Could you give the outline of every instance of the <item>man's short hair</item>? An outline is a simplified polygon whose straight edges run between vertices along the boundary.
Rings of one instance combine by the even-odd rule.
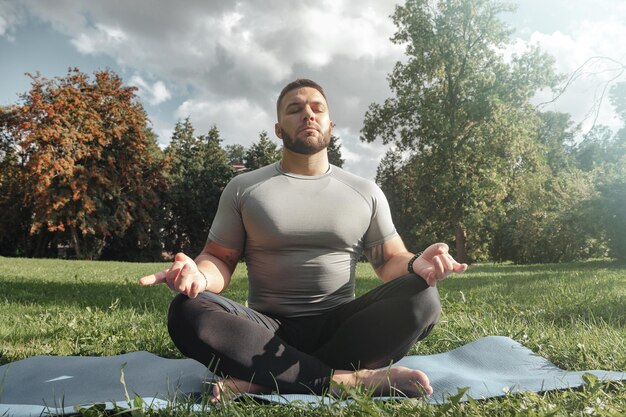
[[[322,87],[317,83],[309,79],[296,79],[285,86],[282,90],[277,100],[276,106],[277,110],[277,117],[279,117],[280,107],[281,102],[284,97],[289,91],[300,88],[307,87],[313,88],[320,92],[320,93],[324,98],[327,102],[327,99],[325,93]]]

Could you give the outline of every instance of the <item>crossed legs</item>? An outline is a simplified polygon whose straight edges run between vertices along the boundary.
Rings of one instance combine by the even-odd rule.
[[[205,292],[194,300],[178,294],[171,303],[168,320],[168,327],[173,341],[184,355],[195,359],[207,366],[218,375],[228,376],[222,387],[235,391],[254,392],[264,389],[277,390],[282,393],[322,393],[329,389],[331,380],[349,386],[362,384],[383,394],[395,389],[416,397],[422,389],[429,394],[431,389],[427,378],[422,372],[400,367],[384,368],[405,355],[415,342],[427,336],[439,317],[440,307],[437,289],[428,286],[421,278],[411,274],[384,284],[362,296],[331,311],[317,316],[298,318],[280,318],[260,313],[218,295]]]

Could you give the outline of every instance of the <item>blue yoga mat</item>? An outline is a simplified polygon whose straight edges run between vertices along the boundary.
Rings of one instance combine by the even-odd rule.
[[[124,408],[132,406],[126,402],[126,392],[132,399],[138,395],[148,407],[161,408],[181,399],[198,403],[192,409],[201,409],[200,398],[212,376],[202,364],[190,359],[165,359],[146,352],[135,352],[111,357],[72,357],[38,356],[0,366],[0,415],[20,417],[39,416],[43,414],[76,414],[75,407],[104,403],[109,410],[116,405]],[[429,377],[435,393],[425,401],[442,404],[451,395],[457,394],[459,388],[470,387],[465,394],[475,399],[485,399],[512,393],[528,391],[537,392],[578,387],[584,383],[582,376],[587,372],[603,380],[626,380],[626,373],[597,370],[587,371],[565,371],[510,338],[491,335],[445,353],[406,357],[396,364],[423,370]],[[300,402],[314,405],[327,404],[336,400],[313,395],[285,394],[281,395],[251,395],[259,400],[281,403]],[[120,382],[123,369],[125,386]]]

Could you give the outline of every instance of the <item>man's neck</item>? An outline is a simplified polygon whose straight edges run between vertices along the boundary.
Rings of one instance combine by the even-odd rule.
[[[321,175],[327,172],[329,168],[329,163],[326,148],[316,154],[306,155],[293,152],[283,147],[281,165],[283,171],[298,175],[309,176],[316,176]]]

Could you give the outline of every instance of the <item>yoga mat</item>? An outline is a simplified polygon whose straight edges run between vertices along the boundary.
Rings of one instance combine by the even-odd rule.
[[[165,359],[146,352],[135,352],[111,357],[71,357],[37,356],[0,366],[0,415],[20,417],[39,416],[43,414],[71,414],[76,412],[74,406],[88,406],[95,403],[104,403],[109,410],[115,405],[129,408],[120,378],[123,369],[126,387],[131,399],[137,394],[148,407],[161,408],[178,399],[191,399],[197,403],[190,408],[199,410],[207,406],[199,404],[200,394],[208,387],[202,381],[210,381],[212,376],[200,363],[190,359]],[[470,387],[466,394],[475,399],[485,399],[512,393],[528,391],[538,392],[578,387],[584,383],[582,376],[587,372],[603,380],[626,380],[626,372],[596,371],[565,371],[510,338],[490,335],[448,352],[432,355],[408,356],[396,364],[423,370],[429,377],[435,393],[425,401],[432,403],[444,403],[448,396],[457,394],[459,388]],[[314,395],[284,394],[280,395],[250,395],[261,401],[284,403],[297,402],[314,405],[327,404],[337,400],[327,397],[321,398]]]

